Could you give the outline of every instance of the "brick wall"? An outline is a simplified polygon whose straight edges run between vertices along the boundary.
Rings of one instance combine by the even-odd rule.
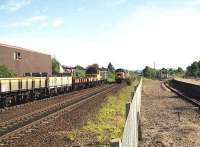
[[[44,54],[27,50],[13,47],[12,46],[2,45],[0,43],[0,64],[6,65],[9,68],[14,70],[18,76],[22,76],[24,73],[31,72],[46,72],[50,75],[52,75],[52,67],[51,56],[49,55]],[[16,53],[20,53],[20,55],[21,59],[16,59],[15,55]]]

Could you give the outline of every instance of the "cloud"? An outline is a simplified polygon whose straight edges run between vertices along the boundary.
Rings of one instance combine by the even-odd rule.
[[[90,35],[90,32],[86,30],[82,30],[81,34],[88,37],[78,37],[74,39],[72,37],[68,37],[50,35],[42,38],[33,38],[30,36],[12,38],[12,36],[8,37],[9,42],[13,39],[16,45],[30,48],[34,50],[43,51],[47,53],[56,54],[56,55],[62,64],[71,65],[80,64],[84,66],[95,62],[105,66],[106,66],[110,60],[116,68],[121,67],[131,69],[143,69],[146,65],[153,66],[153,62],[156,62],[156,68],[169,67],[177,68],[179,66],[184,68],[192,62],[199,59],[200,51],[199,35],[200,33],[200,11],[196,11],[196,9],[191,8],[191,6],[171,8],[167,7],[155,7],[145,5],[145,6],[138,7],[128,16],[122,20],[119,19],[118,23],[113,25],[100,34]],[[30,20],[41,21],[45,18],[39,17]],[[76,60],[74,60],[74,56],[76,56]],[[66,56],[67,55],[74,55],[72,56]],[[58,20],[57,18],[54,23]]]
[[[46,16],[36,16],[29,18],[21,21],[8,24],[3,26],[4,27],[16,28],[21,27],[26,27],[37,26],[35,25],[41,26],[43,27],[48,25],[48,21]]]
[[[51,24],[51,26],[57,28],[57,27],[61,27],[64,23],[64,20],[62,18],[58,18],[56,19],[51,23],[49,19],[45,16],[44,15],[40,15],[38,16],[34,16],[30,18],[25,19],[20,21],[10,23],[5,25],[1,25],[0,27],[7,28],[17,28],[32,27],[46,27]]]
[[[58,19],[54,20],[53,25],[52,23],[53,27],[61,27],[64,23],[63,19],[61,18],[56,18]]]
[[[200,45],[198,40],[200,32],[200,12],[193,9],[187,7],[183,7],[170,9],[171,8],[147,7],[140,7],[130,15],[126,21],[121,22],[118,26],[114,28],[111,37],[112,39],[110,48],[117,50],[123,49],[123,52],[126,53],[126,58],[131,60],[133,66],[138,66],[141,68],[147,65],[152,66],[154,61],[155,61],[158,68],[167,67],[172,67],[176,68],[179,66],[185,67],[195,60],[199,60],[198,56],[200,53]]]
[[[19,10],[24,7],[30,4],[31,4],[32,0],[7,0],[5,4],[1,5],[0,6],[0,10],[5,10],[11,12],[13,12]]]

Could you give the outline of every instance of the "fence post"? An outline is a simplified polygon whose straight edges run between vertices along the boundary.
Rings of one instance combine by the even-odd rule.
[[[141,121],[139,111],[137,114],[138,128],[138,140],[141,141],[142,139],[142,134]]]
[[[131,101],[134,97],[135,92],[133,92],[135,91],[131,92]]]
[[[126,105],[126,114],[125,118],[127,119],[129,113],[131,102],[127,102]]]
[[[110,147],[121,147],[121,139],[119,138],[114,139],[110,140]]]

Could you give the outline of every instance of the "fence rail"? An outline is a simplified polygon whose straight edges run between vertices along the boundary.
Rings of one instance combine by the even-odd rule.
[[[143,79],[141,78],[140,82],[134,93],[132,100],[130,103],[126,103],[129,105],[127,106],[126,107],[126,111],[127,109],[129,110],[127,114],[125,115],[127,116],[124,130],[122,138],[122,143],[121,140],[117,141],[118,142],[116,145],[116,143],[110,146],[117,147],[138,147],[138,140],[141,139],[142,135],[141,137],[140,119],[140,115],[141,97],[142,89]]]

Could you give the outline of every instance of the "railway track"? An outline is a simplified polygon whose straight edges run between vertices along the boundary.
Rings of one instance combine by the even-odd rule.
[[[46,98],[42,99],[35,100],[27,102],[20,103],[18,104],[14,104],[9,107],[5,107],[5,108],[0,107],[0,112],[3,112],[11,110],[22,107],[27,106],[34,104],[37,104],[44,101],[50,101],[54,99],[60,98],[61,97],[72,96],[81,92],[83,92],[88,91],[92,89],[96,89],[98,87],[92,87],[94,88],[89,88],[76,91],[68,92],[69,93],[60,94],[56,96]]]
[[[6,144],[12,142],[13,139],[17,139],[29,132],[35,127],[36,127],[42,123],[48,121],[53,120],[57,117],[64,114],[64,113],[68,113],[73,110],[93,99],[97,98],[99,96],[104,95],[110,93],[114,90],[118,89],[121,85],[110,85],[109,87],[103,88],[91,94],[71,99],[68,99],[52,106],[42,109],[36,111],[13,119],[6,122],[0,124],[0,145],[6,146]]]
[[[171,86],[170,85],[168,82],[164,82],[164,85],[170,90],[178,95],[182,98],[188,101],[194,105],[200,108],[200,101],[199,101],[194,98],[189,97],[185,95],[183,95],[185,94],[181,92]]]
[[[92,88],[83,90],[76,92],[69,93],[64,95],[57,96],[46,99],[41,100],[28,103],[25,105],[20,105],[17,107],[12,107],[12,109],[7,110],[0,112],[0,124],[5,121],[7,121],[14,118],[14,117],[18,117],[25,114],[29,113],[36,110],[37,109],[41,109],[45,107],[48,107],[49,105],[53,105],[60,102],[65,100],[71,98],[77,97],[85,94],[89,94],[90,91],[91,93],[97,91],[101,88],[105,88],[109,86],[110,85],[104,85],[104,86]]]

